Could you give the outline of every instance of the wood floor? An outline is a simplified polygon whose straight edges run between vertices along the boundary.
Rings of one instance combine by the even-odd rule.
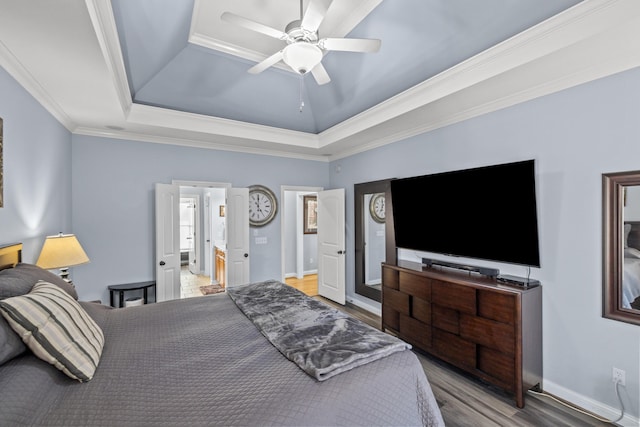
[[[286,284],[300,290],[307,295],[312,296],[318,295],[317,274],[310,274],[304,276],[301,280],[294,277],[285,279]]]
[[[507,426],[512,427],[519,426],[528,427],[551,426],[555,427],[566,426],[576,427],[581,426],[607,426],[611,425],[569,408],[545,396],[530,394],[526,396],[524,409],[518,409],[512,398],[496,388],[471,377],[456,369],[426,354],[415,351],[424,369],[437,401],[447,427],[470,426],[476,427]],[[342,306],[320,296],[315,297],[379,329],[381,324],[380,317],[368,312],[348,303]]]

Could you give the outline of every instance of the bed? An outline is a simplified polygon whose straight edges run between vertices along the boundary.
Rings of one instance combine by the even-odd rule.
[[[306,326],[276,323],[273,312],[290,309],[291,304],[275,301],[257,293],[261,288],[280,289],[278,282],[251,284],[229,293],[116,309],[95,303],[76,301],[90,325],[97,326],[90,337],[102,336],[103,344],[95,370],[83,378],[81,366],[74,377],[35,354],[39,351],[25,345],[21,352],[11,355],[11,347],[23,342],[15,331],[11,315],[4,316],[21,303],[48,293],[65,301],[76,299],[75,290],[60,282],[55,274],[21,262],[19,244],[0,249],[0,353],[0,425],[130,426],[217,425],[445,425],[420,361],[409,348],[397,349],[370,360],[361,360],[351,368],[343,358],[338,370],[332,373],[314,366],[304,368],[295,358],[322,360],[336,347],[321,348],[336,331],[316,333],[313,357],[291,344]],[[365,326],[371,330],[358,329],[363,341],[390,341],[395,347],[399,343],[376,334],[383,333],[300,293],[290,298],[304,297],[303,304],[321,310],[312,315],[319,319],[336,315],[340,324],[349,323],[348,329]],[[24,296],[15,295],[16,282],[21,280],[38,282]],[[310,322],[304,311],[298,311],[299,322]],[[309,341],[309,334],[299,342]],[[272,305],[267,310],[262,302]]]

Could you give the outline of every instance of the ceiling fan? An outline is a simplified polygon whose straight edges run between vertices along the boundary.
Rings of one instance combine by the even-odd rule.
[[[307,9],[303,15],[303,0],[300,0],[300,19],[290,22],[283,31],[271,27],[229,12],[224,12],[221,16],[222,20],[286,42],[285,47],[257,64],[248,70],[249,73],[258,74],[282,60],[297,73],[304,75],[310,71],[319,85],[327,84],[331,80],[321,61],[325,53],[329,51],[342,51],[367,53],[376,52],[380,49],[381,41],[377,39],[335,38],[319,38],[318,29],[324,18],[333,0],[310,0]]]

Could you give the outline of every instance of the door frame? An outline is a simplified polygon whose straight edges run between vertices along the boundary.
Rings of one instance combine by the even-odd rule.
[[[280,217],[281,221],[281,281],[284,282],[286,278],[286,230],[287,224],[293,224],[292,226],[297,228],[297,224],[302,221],[303,212],[296,207],[297,217],[293,219],[286,217],[286,210],[284,205],[285,193],[289,192],[300,193],[317,193],[324,190],[324,187],[297,186],[285,185],[281,185],[280,190],[280,198],[282,205],[281,213]],[[299,254],[296,254],[296,259],[298,259]],[[297,198],[296,200],[296,206],[297,204]]]
[[[208,188],[221,189],[225,190],[225,200],[228,194],[228,190],[233,187],[231,183],[218,182],[202,181],[176,180],[174,178],[171,182],[172,185],[177,185],[179,188],[179,195],[182,196],[182,187]],[[225,220],[225,235],[228,239],[228,235],[229,229]],[[210,277],[213,277],[213,268],[209,267],[209,271]],[[203,264],[199,263],[201,273],[204,269],[202,268]],[[203,232],[204,228],[199,230],[199,234]],[[198,236],[195,240],[199,240],[202,236]],[[209,245],[213,245],[213,241],[209,241]],[[206,260],[211,264],[212,264],[212,260]],[[190,197],[196,195],[187,195]],[[225,282],[227,282],[227,278],[225,277]],[[200,257],[205,256],[201,254]],[[213,254],[213,251],[209,252]],[[225,270],[225,276],[227,273]],[[206,235],[205,240],[206,243]]]

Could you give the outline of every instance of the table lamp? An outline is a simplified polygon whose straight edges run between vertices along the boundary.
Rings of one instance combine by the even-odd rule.
[[[47,236],[41,252],[36,264],[40,267],[46,269],[53,269],[58,268],[60,271],[60,276],[64,281],[71,282],[68,278],[68,267],[87,263],[90,261],[75,235],[71,234],[65,235],[61,233],[54,236]]]

